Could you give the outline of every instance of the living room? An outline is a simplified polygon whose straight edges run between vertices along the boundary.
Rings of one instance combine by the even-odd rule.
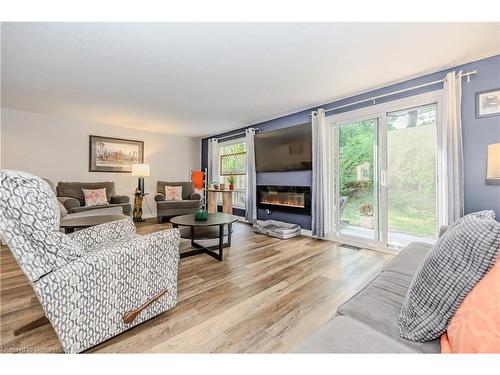
[[[340,354],[443,354],[500,353],[500,127],[500,24],[499,20],[374,22],[206,22],[127,22],[47,22],[18,22],[18,18],[1,20],[1,156],[0,217],[1,256],[0,347],[2,353],[125,353],[191,353],[291,353],[292,360],[314,361],[312,354],[337,354],[323,360],[349,360]]]

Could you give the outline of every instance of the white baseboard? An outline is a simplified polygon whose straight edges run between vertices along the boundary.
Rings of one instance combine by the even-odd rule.
[[[311,230],[301,229],[301,234],[306,236],[313,237],[315,237],[312,235],[312,231]]]

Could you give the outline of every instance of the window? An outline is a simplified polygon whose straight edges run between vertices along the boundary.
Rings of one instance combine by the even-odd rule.
[[[239,141],[235,142],[228,143],[220,143],[220,172],[219,181],[226,184],[226,188],[228,188],[228,178],[233,177],[234,179],[234,187],[235,193],[232,194],[233,198],[233,207],[241,208],[245,208],[246,196],[246,143]]]

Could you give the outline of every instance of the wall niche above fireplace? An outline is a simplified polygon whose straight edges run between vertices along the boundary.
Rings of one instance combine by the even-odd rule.
[[[257,208],[266,209],[273,211],[289,212],[307,215],[311,215],[311,189],[307,186],[285,186],[263,185],[259,185],[257,188]]]

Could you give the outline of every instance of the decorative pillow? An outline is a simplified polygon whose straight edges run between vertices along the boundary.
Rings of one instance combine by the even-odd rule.
[[[99,205],[107,205],[109,204],[107,200],[106,191],[105,187],[100,189],[82,189],[82,191],[84,195],[85,202],[85,206],[87,207]]]
[[[441,338],[441,353],[500,353],[500,260],[497,260],[494,266],[472,290],[467,296],[451,320],[446,333]]]
[[[460,218],[460,223],[452,226],[437,242],[434,247],[421,264],[411,283],[404,301],[399,319],[401,337],[414,341],[428,341],[439,338],[446,331],[449,321],[469,292],[479,281],[495,262],[500,245],[500,224],[492,219],[480,219],[473,216]]]
[[[182,199],[182,186],[165,186],[165,200],[170,201],[181,201]]]
[[[480,211],[468,214],[462,217],[449,225],[448,229],[450,229],[468,219],[468,218],[489,219],[495,219],[495,212],[492,210],[483,210],[485,211]]]

